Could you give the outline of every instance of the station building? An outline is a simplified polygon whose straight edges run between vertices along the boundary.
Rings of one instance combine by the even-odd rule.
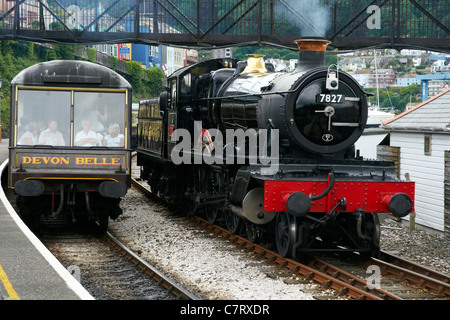
[[[450,239],[450,88],[434,97],[395,117],[384,122],[381,126],[390,133],[386,138],[377,148],[377,155],[378,159],[394,160],[397,165],[399,177],[407,177],[416,184],[415,203],[415,223],[432,229],[444,232],[446,236]]]

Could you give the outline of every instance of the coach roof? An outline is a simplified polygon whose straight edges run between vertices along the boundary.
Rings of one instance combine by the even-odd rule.
[[[104,88],[120,88],[127,89],[131,88],[130,83],[117,73],[109,68],[93,63],[85,61],[71,60],[55,60],[47,62],[39,63],[23,70],[12,80],[11,85],[31,85],[36,86],[43,85],[47,86],[52,85],[61,86],[72,85],[76,84],[82,86]]]

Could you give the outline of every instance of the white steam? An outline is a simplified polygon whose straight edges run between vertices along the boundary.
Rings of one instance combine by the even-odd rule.
[[[326,5],[323,0],[280,0],[279,4],[283,9],[288,11],[288,15],[294,20],[290,21],[295,24],[300,30],[301,37],[324,37],[330,25],[330,7],[336,0],[329,0]]]

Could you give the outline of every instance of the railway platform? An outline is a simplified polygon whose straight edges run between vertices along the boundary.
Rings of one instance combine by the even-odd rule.
[[[0,193],[0,300],[92,300],[93,298],[69,272],[47,249],[22,221],[8,201],[5,194],[1,188]],[[8,164],[8,148],[9,142],[6,138],[0,142],[0,172],[3,172]]]

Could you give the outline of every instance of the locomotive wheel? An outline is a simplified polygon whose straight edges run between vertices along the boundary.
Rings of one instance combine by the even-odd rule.
[[[206,168],[202,166],[198,167],[193,167],[193,174],[192,189],[191,193],[196,197],[196,200],[192,199],[188,203],[188,210],[193,214],[200,216],[206,211],[206,216],[208,209],[203,209],[198,207],[199,203],[197,202],[198,196],[207,193],[208,175]]]
[[[362,256],[365,256],[370,257],[379,258],[380,254],[380,239],[381,235],[380,226],[380,222],[377,214],[373,213],[367,216],[369,217],[367,223],[366,221],[367,228],[367,232],[370,234],[371,240],[369,245],[370,249],[369,253],[366,254]]]
[[[214,224],[217,220],[219,214],[219,210],[215,208],[208,208],[204,210],[207,212],[205,212],[207,220],[209,223]]]
[[[149,183],[151,193],[156,195],[158,192],[158,185],[160,181],[161,177],[160,173],[156,170],[152,170],[152,171],[148,178],[148,185]]]
[[[253,243],[258,243],[261,241],[262,237],[262,230],[255,224],[248,221],[245,222],[245,227],[248,240],[252,242]]]
[[[283,257],[290,257],[292,254],[292,250],[294,246],[296,237],[297,228],[296,221],[295,217],[288,213],[284,212],[280,212],[277,214],[276,221],[275,234],[277,250],[279,254]]]
[[[231,233],[236,234],[240,232],[242,225],[243,221],[242,218],[239,217],[230,211],[225,211],[227,212],[224,212],[225,223],[227,228]]]
[[[215,195],[219,195],[223,193],[224,182],[225,178],[223,174],[219,172],[213,172],[211,175],[210,179],[210,183],[208,185],[208,191],[207,189],[208,194]],[[221,210],[216,207],[211,207],[213,208],[207,208],[206,211],[206,215],[207,219],[210,223],[214,223],[216,222],[218,217],[221,212]]]

